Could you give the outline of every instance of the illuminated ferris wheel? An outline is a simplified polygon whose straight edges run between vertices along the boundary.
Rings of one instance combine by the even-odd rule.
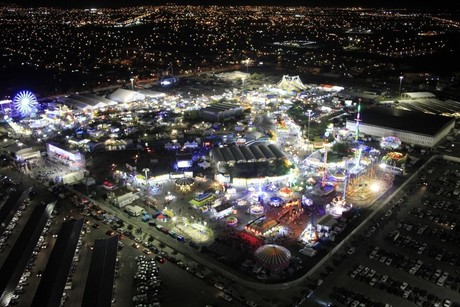
[[[38,103],[36,96],[31,92],[26,90],[25,91],[21,91],[17,93],[13,100],[14,105],[17,111],[20,112],[21,116],[25,117],[30,115],[36,111],[36,107]]]

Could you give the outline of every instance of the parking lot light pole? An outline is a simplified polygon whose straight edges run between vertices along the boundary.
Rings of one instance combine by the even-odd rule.
[[[402,82],[404,78],[405,77],[401,76],[398,78],[400,79],[399,88],[399,99],[401,99]]]
[[[143,171],[145,175],[145,182],[146,188],[145,197],[149,196],[148,195],[148,190],[149,192],[148,185],[148,176],[149,168],[144,168]],[[148,207],[148,212],[150,216],[150,205],[148,201],[146,203]]]
[[[308,142],[310,142],[310,124],[311,116],[313,112],[311,109],[308,109],[307,112],[308,117],[308,121],[307,136]]]

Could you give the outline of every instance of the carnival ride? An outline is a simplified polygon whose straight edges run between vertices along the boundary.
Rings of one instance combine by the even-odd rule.
[[[373,199],[379,196],[382,192],[386,190],[392,185],[393,179],[392,175],[381,171],[375,164],[372,164],[363,172],[356,175],[349,175],[347,183],[345,187],[344,196],[348,202],[356,203],[360,202],[364,203],[368,203]]]
[[[393,136],[389,136],[387,137],[383,137],[380,142],[380,147],[383,149],[391,150],[395,150],[399,148],[401,145],[401,140],[398,138]]]
[[[359,137],[359,136],[360,129],[359,131],[360,124],[361,120],[362,122],[361,116],[361,112],[360,114],[361,108],[361,101],[360,99],[357,108],[357,112],[355,120],[356,122],[355,140],[356,141],[358,141]]]
[[[280,224],[277,220],[270,219],[263,215],[254,220],[253,220],[246,225],[245,228],[246,231],[253,234],[257,236],[262,236],[266,235],[271,231],[277,226]]]
[[[321,187],[323,190],[326,186],[327,172],[327,162],[328,148],[329,150],[331,146],[330,144],[325,142],[326,143],[323,143],[324,152],[323,165],[323,170],[321,183]]]
[[[288,268],[290,263],[291,257],[291,253],[289,250],[282,246],[272,244],[268,244],[260,247],[255,251],[254,256],[257,262],[265,268],[271,270],[282,270]]]
[[[326,212],[336,218],[338,218],[342,216],[343,212],[345,212],[351,210],[352,206],[351,204],[347,204],[346,200],[339,195],[339,196],[335,197],[330,203],[326,205]]]
[[[265,210],[263,205],[259,204],[254,204],[250,206],[249,211],[252,215],[259,215],[264,214]]]
[[[392,152],[388,152],[382,159],[382,162],[389,165],[399,165],[399,166],[403,164],[407,161],[408,155],[409,154],[405,154],[398,152],[390,151]]]
[[[338,129],[334,129],[333,131],[333,135],[334,139],[337,143],[341,143],[341,144],[350,142],[351,141],[354,139],[354,135],[351,131],[346,128],[342,128]]]
[[[279,190],[279,193],[281,197],[286,197],[284,198],[290,197],[293,192],[293,190],[287,187],[283,187],[283,188]]]
[[[279,207],[283,204],[283,200],[279,197],[271,197],[270,200],[270,206],[275,207]]]
[[[30,91],[25,90],[17,93],[13,99],[13,103],[16,109],[20,114],[23,117],[31,116],[32,115],[37,111],[38,101],[35,95]]]
[[[287,215],[286,223],[290,223],[292,222],[296,219],[300,217],[300,216],[304,211],[304,209],[302,208],[300,199],[294,199],[285,204],[278,214],[277,219],[278,221],[282,221],[283,217]]]
[[[237,218],[233,216],[230,216],[226,218],[226,221],[227,225],[232,227],[237,225],[238,221],[238,219]]]
[[[311,246],[319,240],[319,235],[317,230],[317,226],[314,220],[314,214],[310,214],[310,221],[306,228],[304,230],[299,237],[299,241],[307,245],[307,246]]]
[[[26,129],[14,122],[10,117],[6,116],[5,115],[4,119],[13,130],[14,132],[15,133],[19,135],[27,135],[27,136],[31,135],[32,131],[30,129]]]
[[[302,201],[301,201],[303,206],[308,207],[312,206],[313,204],[313,200],[311,198],[307,198],[304,194],[302,197]]]

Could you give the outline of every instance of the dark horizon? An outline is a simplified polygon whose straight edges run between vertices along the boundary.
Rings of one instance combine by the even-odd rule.
[[[15,4],[27,7],[49,7],[72,8],[117,8],[134,6],[174,4],[179,5],[205,5],[228,6],[294,6],[317,7],[335,7],[339,8],[352,7],[375,8],[408,9],[460,9],[460,3],[456,1],[445,0],[435,1],[393,0],[386,1],[380,0],[369,1],[361,0],[348,1],[342,0],[328,0],[324,1],[316,0],[307,1],[297,0],[286,2],[275,0],[270,0],[266,1],[256,0],[221,1],[215,0],[208,1],[204,0],[186,1],[173,1],[161,0],[157,1],[153,0],[134,0],[130,1],[122,0],[82,0],[74,2],[70,2],[58,0],[19,0],[12,3],[1,3],[3,6]]]

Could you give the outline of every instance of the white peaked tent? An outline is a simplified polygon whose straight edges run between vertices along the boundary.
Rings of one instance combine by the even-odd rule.
[[[283,90],[288,91],[302,91],[306,89],[307,88],[302,82],[299,76],[294,76],[284,75],[280,82],[277,85],[277,87]]]

